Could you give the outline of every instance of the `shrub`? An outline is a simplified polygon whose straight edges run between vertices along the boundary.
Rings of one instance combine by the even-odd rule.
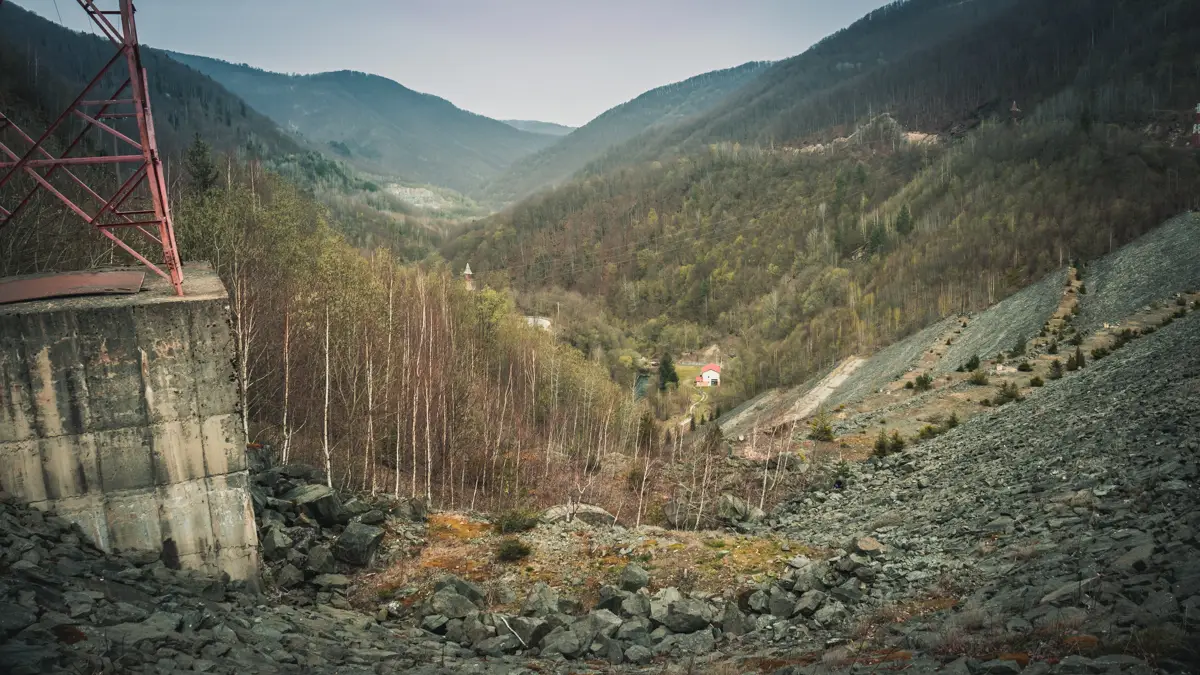
[[[1082,333],[1077,332],[1068,340],[1068,344],[1074,346],[1078,346],[1082,344],[1083,338]]]
[[[1191,303],[1191,307],[1193,311],[1200,310],[1200,299],[1196,300],[1195,300]]]
[[[1078,303],[1072,305],[1071,312],[1072,315],[1078,315],[1080,312],[1080,307]]]
[[[1031,364],[1026,361],[1024,361],[1018,365],[1017,370],[1021,372],[1032,372],[1033,368]]]
[[[1143,328],[1141,332],[1142,335],[1148,335],[1153,334],[1157,329],[1153,326],[1148,326]]]
[[[1187,303],[1186,299],[1182,296],[1178,296],[1176,300],[1176,305],[1182,307],[1186,307]]]
[[[924,425],[918,432],[916,439],[919,441],[927,440],[935,437],[940,433],[938,429],[931,425]]]
[[[1019,335],[1013,348],[1010,352],[1010,356],[1014,358],[1018,356],[1024,355],[1026,351],[1027,341],[1024,335]]]
[[[978,369],[980,365],[980,360],[977,355],[973,355],[967,362],[964,367],[968,371],[974,371]]]
[[[510,534],[524,532],[534,529],[538,523],[538,515],[535,511],[517,508],[503,512],[495,518],[493,524],[494,530],[500,534]]]
[[[879,457],[883,457],[887,455],[890,447],[886,430],[881,429],[878,436],[875,441],[874,446],[874,454]]]
[[[957,427],[959,423],[959,420],[955,412],[951,412],[950,416],[947,418],[943,424],[944,429],[948,430]]]
[[[830,416],[826,411],[821,410],[810,423],[810,431],[808,437],[812,440],[830,442],[834,440],[834,433],[832,427]]]
[[[1079,368],[1078,364],[1074,355],[1070,355],[1066,361],[1065,370],[1068,372],[1074,372]]]
[[[990,399],[986,398],[983,398],[980,402],[982,406],[986,407],[990,407],[992,405]]]
[[[1173,318],[1183,318],[1187,313],[1187,308],[1181,308],[1173,313]]]
[[[517,537],[509,536],[501,539],[497,546],[495,555],[496,559],[502,562],[513,562],[521,560],[529,556],[531,552],[531,548]]]
[[[1099,347],[1091,350],[1091,355],[1094,360],[1098,360],[1103,358],[1110,353],[1108,349],[1103,347]]]
[[[1018,401],[1022,400],[1018,387],[1014,382],[1007,382],[1002,384],[995,398],[995,405],[1001,405],[1013,401]]]
[[[1056,340],[1052,340],[1049,344],[1047,348],[1047,354],[1054,355],[1058,354],[1058,344]]]
[[[1081,295],[1087,293],[1087,290],[1086,285],[1081,283],[1079,288],[1079,292]]]
[[[1048,377],[1052,380],[1062,379],[1063,375],[1063,369],[1062,364],[1058,359],[1054,359],[1051,363]]]
[[[1040,387],[1044,386],[1044,382],[1041,377],[1035,376],[1030,379],[1029,384],[1030,387]]]
[[[898,431],[893,431],[889,440],[889,452],[893,453],[900,452],[905,447],[906,443],[901,437]]]
[[[933,381],[931,375],[924,373],[915,378],[915,387],[917,391],[929,391],[932,387]]]
[[[968,380],[971,384],[979,386],[987,385],[989,381],[987,375],[982,371],[976,371],[973,372]]]
[[[909,390],[914,389],[914,385],[913,381],[907,381],[904,386],[904,388]]]

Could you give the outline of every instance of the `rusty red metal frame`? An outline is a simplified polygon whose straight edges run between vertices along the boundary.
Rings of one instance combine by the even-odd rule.
[[[98,28],[118,49],[74,100],[36,140],[0,111],[0,189],[23,174],[34,184],[12,210],[0,203],[0,230],[18,216],[40,190],[48,191],[98,232],[172,284],[177,295],[182,295],[182,271],[173,229],[162,162],[157,146],[145,73],[141,60],[132,0],[119,0],[119,10],[101,10],[94,0],[76,0]],[[134,170],[114,192],[95,189],[70,169],[72,165],[126,164]],[[100,156],[70,156],[83,148],[81,142],[93,129],[130,149],[123,154]],[[74,117],[85,124],[57,157],[45,145],[57,129]],[[162,261],[157,265],[121,238],[123,233],[137,233],[162,248]],[[93,92],[108,75],[120,71],[122,61],[129,76],[108,98],[96,98]],[[132,118],[137,122],[137,139],[119,131],[111,121]],[[70,198],[63,190],[70,183],[93,204]],[[149,198],[150,208],[124,207],[134,197]],[[10,147],[4,141],[15,136],[19,140]],[[23,155],[13,148],[25,149]]]

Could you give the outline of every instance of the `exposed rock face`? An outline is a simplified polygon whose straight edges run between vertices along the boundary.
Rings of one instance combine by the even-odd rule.
[[[543,522],[550,523],[578,520],[594,526],[612,525],[615,521],[615,516],[600,507],[587,504],[572,504],[552,507],[544,512],[541,517]]]
[[[384,531],[380,528],[352,521],[338,538],[334,548],[334,552],[337,558],[349,564],[359,566],[366,566],[372,564],[377,549],[384,536]]]

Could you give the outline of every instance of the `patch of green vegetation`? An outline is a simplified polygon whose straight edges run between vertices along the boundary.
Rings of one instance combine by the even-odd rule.
[[[539,517],[537,511],[526,509],[516,508],[503,512],[494,519],[493,526],[496,532],[500,534],[512,534],[530,531],[538,525]]]
[[[517,537],[513,536],[509,536],[501,539],[497,545],[495,555],[497,560],[503,562],[513,562],[521,560],[529,556],[532,551],[530,546]]]
[[[984,386],[988,384],[989,380],[986,374],[982,371],[976,369],[972,374],[968,380],[970,384],[978,386]]]

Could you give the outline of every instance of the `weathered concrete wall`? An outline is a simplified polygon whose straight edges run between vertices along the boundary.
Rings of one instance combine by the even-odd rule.
[[[257,575],[257,537],[247,484],[245,441],[239,422],[227,293],[209,266],[189,266],[185,272],[185,298],[175,297],[163,280],[149,274],[142,292],[135,295],[82,297],[39,301],[0,306],[0,488],[34,506],[49,507],[76,522],[105,550],[129,549],[174,550],[182,567],[227,572],[236,579]]]

